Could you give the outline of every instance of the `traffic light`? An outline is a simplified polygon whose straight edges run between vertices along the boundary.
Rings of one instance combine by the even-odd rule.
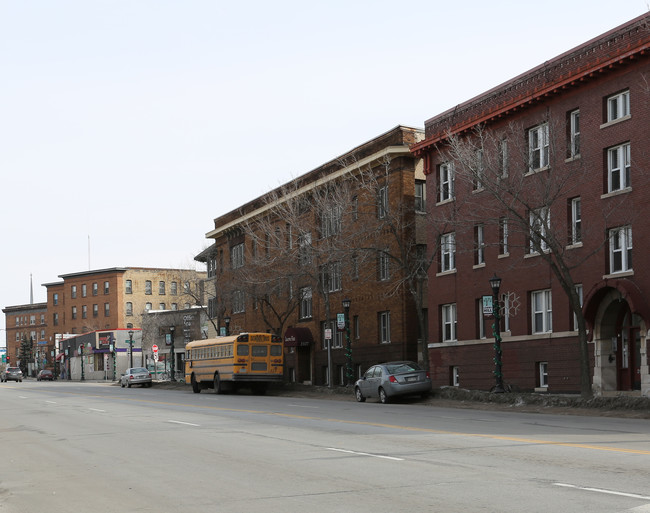
[[[6,355],[6,363],[9,364],[10,362],[10,356],[8,355]]]

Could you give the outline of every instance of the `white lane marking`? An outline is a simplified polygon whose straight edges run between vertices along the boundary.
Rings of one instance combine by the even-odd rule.
[[[334,448],[327,448],[327,450],[335,451],[340,452],[357,455],[366,456],[377,458],[386,459],[396,461],[404,461],[404,459],[402,458],[393,457],[387,456],[368,453]]]
[[[192,426],[196,427],[200,427],[200,425],[186,422],[172,420],[168,420],[169,423],[173,423],[178,424]]]
[[[628,493],[602,489],[587,487],[582,487],[574,485],[561,483],[554,483],[555,486],[577,489],[581,490],[613,495],[622,496],[630,498],[634,498],[644,500],[650,500],[650,496],[643,496],[641,495]]]
[[[98,412],[102,412],[102,413],[106,411],[102,409],[89,408],[90,411]]]
[[[51,404],[57,404],[57,402],[55,401],[47,400],[44,402]]]
[[[294,407],[301,408],[314,409],[318,409],[321,407],[317,406],[310,406],[294,404],[289,404],[289,406]]]

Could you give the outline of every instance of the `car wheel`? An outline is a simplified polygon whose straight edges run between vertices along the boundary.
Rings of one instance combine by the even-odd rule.
[[[383,388],[379,388],[379,399],[382,404],[386,404],[389,402],[389,398]]]
[[[356,387],[355,390],[355,396],[357,401],[360,402],[365,402],[366,400],[366,399],[363,395],[359,387]]]
[[[220,379],[218,374],[215,374],[214,379],[214,388],[215,394],[221,394],[223,391],[220,383]]]
[[[196,379],[194,372],[191,376],[191,383],[192,389],[194,393],[200,393],[201,389],[201,388],[197,382]]]

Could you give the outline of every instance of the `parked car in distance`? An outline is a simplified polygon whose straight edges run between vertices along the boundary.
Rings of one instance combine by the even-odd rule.
[[[23,378],[23,373],[19,367],[7,367],[0,377],[1,382],[6,382],[10,380],[18,382],[22,382]]]
[[[150,372],[146,368],[142,367],[137,367],[133,368],[126,369],[126,371],[121,377],[120,383],[121,387],[130,387],[134,384],[139,384],[143,386],[152,387],[152,377]]]
[[[54,380],[54,376],[51,370],[47,370],[46,369],[39,371],[39,372],[37,376],[37,381],[47,380],[52,381]]]
[[[386,403],[396,396],[420,394],[423,398],[430,394],[432,385],[429,373],[421,368],[417,363],[410,361],[394,361],[375,365],[370,367],[360,379],[355,383],[355,396],[357,401],[363,402],[370,397],[377,397],[381,403]]]

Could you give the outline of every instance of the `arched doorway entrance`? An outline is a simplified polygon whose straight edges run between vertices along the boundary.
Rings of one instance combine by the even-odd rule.
[[[650,393],[650,378],[648,373],[647,346],[647,309],[643,298],[636,287],[627,280],[618,280],[593,289],[585,302],[585,316],[590,329],[590,339],[595,345],[595,361],[593,385],[594,392],[598,394],[639,391],[645,395]]]

